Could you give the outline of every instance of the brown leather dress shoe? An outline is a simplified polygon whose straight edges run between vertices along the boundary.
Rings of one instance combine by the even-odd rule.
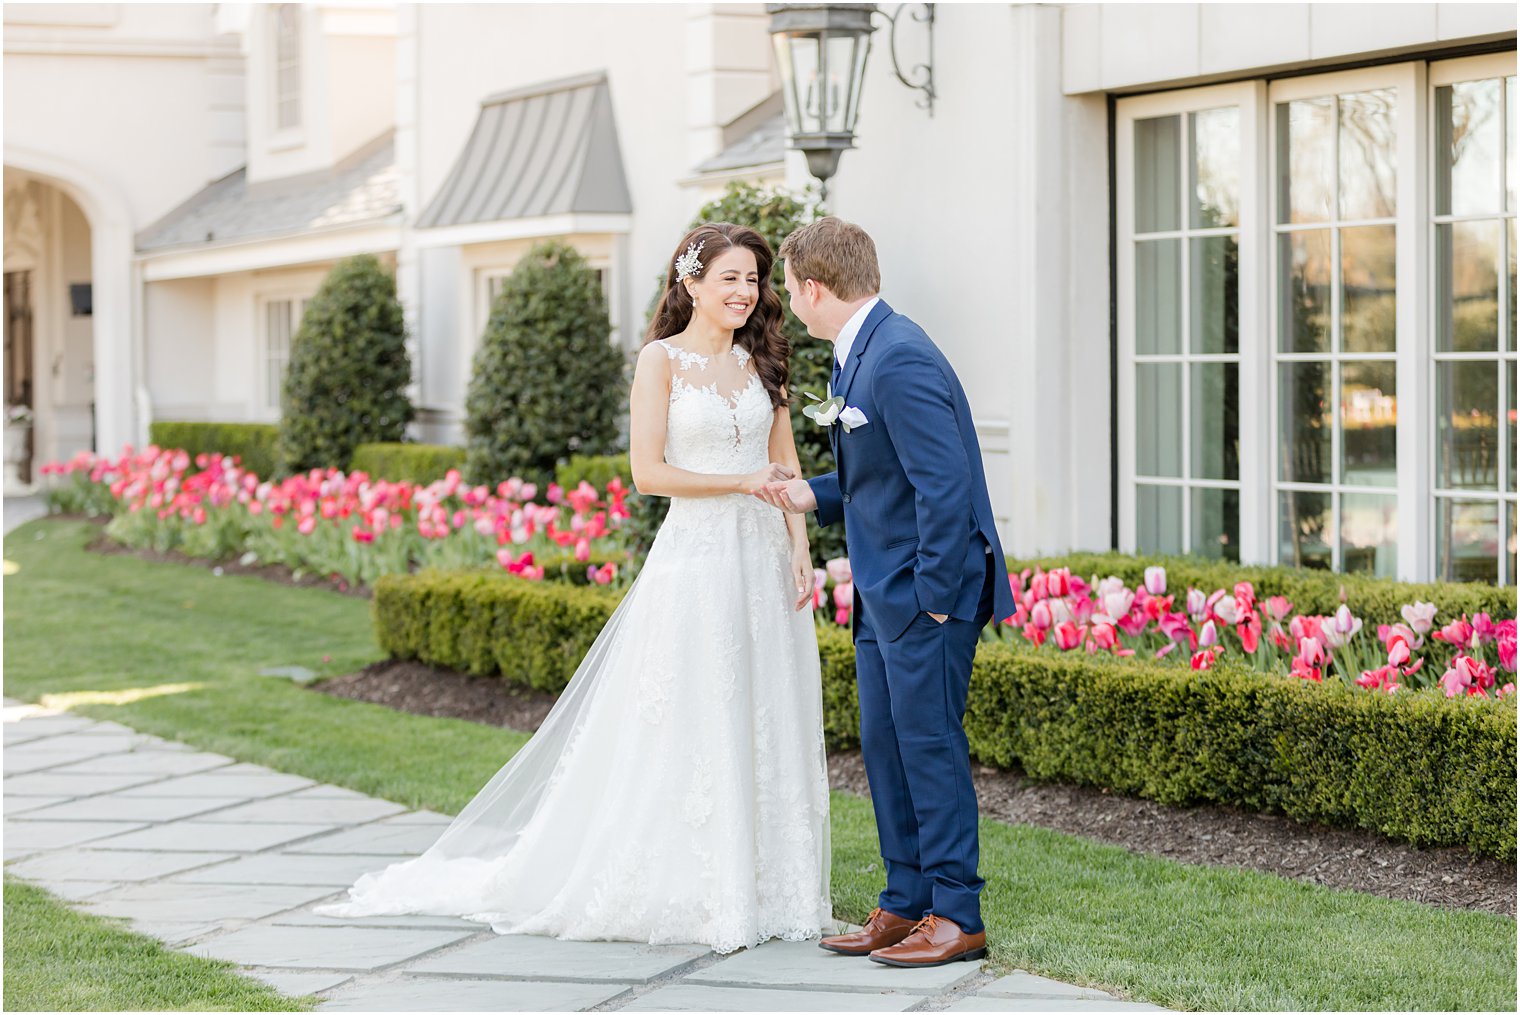
[[[918,923],[901,943],[874,951],[868,956],[871,960],[888,965],[908,968],[937,966],[957,961],[973,961],[986,957],[985,932],[969,934],[953,921],[931,914]]]
[[[861,931],[848,934],[826,937],[820,941],[820,948],[846,955],[868,955],[874,950],[898,944],[912,932],[915,926],[915,921],[895,915],[878,907],[873,910]]]

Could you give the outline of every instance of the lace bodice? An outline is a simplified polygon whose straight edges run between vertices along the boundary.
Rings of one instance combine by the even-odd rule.
[[[713,474],[752,473],[768,462],[768,439],[774,413],[766,389],[750,363],[750,352],[735,344],[728,356],[715,357],[689,352],[664,339],[658,341],[670,359],[672,376],[666,435],[666,461],[683,470]]]

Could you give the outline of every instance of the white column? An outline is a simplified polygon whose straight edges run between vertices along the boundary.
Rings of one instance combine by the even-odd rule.
[[[717,153],[723,146],[722,126],[769,96],[778,87],[768,30],[769,18],[762,4],[689,4],[686,46],[688,130],[688,161],[692,166]]]
[[[1010,266],[1008,345],[987,368],[1006,372],[1010,393],[1010,466],[1004,479],[1010,520],[1004,533],[1005,549],[1015,555],[1107,548],[1110,537],[1110,377],[1108,227],[1107,110],[1102,96],[1064,97],[1061,84],[1061,10],[1049,5],[1021,5],[1014,8],[1013,52],[1009,56],[1016,80],[1008,100],[1017,152],[1009,169],[1015,209],[1013,220],[1002,226],[1013,232],[1014,263]]]
[[[419,96],[418,63],[420,39],[418,10],[415,4],[403,3],[397,7],[396,68],[396,127],[394,144],[403,221],[396,258],[396,285],[408,331],[407,350],[411,366],[411,382],[406,392],[422,417],[424,408],[437,408],[438,393],[424,383],[423,345],[428,338],[422,303],[422,266],[412,225],[422,211],[418,162],[418,114]]]

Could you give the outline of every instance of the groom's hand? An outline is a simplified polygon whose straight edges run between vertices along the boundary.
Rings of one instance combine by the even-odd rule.
[[[787,481],[768,483],[755,492],[754,496],[786,512],[802,514],[816,510],[817,506],[816,497],[806,480],[795,479]]]

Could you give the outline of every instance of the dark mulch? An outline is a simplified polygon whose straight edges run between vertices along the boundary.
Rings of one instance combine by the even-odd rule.
[[[1247,868],[1318,884],[1447,907],[1489,911],[1513,917],[1516,913],[1516,863],[1480,858],[1460,848],[1421,849],[1366,831],[1301,824],[1285,817],[1218,806],[1176,808],[1087,787],[1033,782],[1020,774],[980,766],[974,773],[982,816],[1043,827],[1182,862]],[[535,731],[555,701],[552,695],[513,687],[499,678],[478,677],[406,661],[381,661],[355,673],[313,685],[316,690],[426,715],[459,718],[526,731]],[[870,796],[858,750],[830,754],[830,780],[835,789]]]
[[[536,731],[556,701],[556,695],[510,685],[500,678],[475,676],[445,669],[437,669],[415,661],[385,660],[371,664],[358,672],[312,684],[312,689],[336,696],[385,705],[401,711],[428,716],[460,718],[527,732]]]
[[[1516,862],[1479,857],[1459,847],[1419,848],[1368,831],[1299,823],[1287,817],[1213,805],[1179,808],[1083,786],[1033,782],[1018,772],[978,766],[973,774],[982,816],[1047,828],[1182,862],[1247,868],[1326,886],[1441,906],[1516,915]],[[865,769],[858,751],[832,753],[828,759],[832,786],[869,797]]]
[[[177,550],[164,552],[144,549],[133,549],[116,542],[103,532],[87,545],[86,550],[103,555],[125,555],[148,561],[189,565],[211,570],[215,573],[253,576],[291,587],[321,587],[342,594],[360,598],[372,598],[372,592],[368,586],[351,586],[341,579],[308,573],[297,576],[291,568],[282,564],[242,564],[237,560],[221,561],[189,556]],[[105,520],[90,519],[103,525]]]

